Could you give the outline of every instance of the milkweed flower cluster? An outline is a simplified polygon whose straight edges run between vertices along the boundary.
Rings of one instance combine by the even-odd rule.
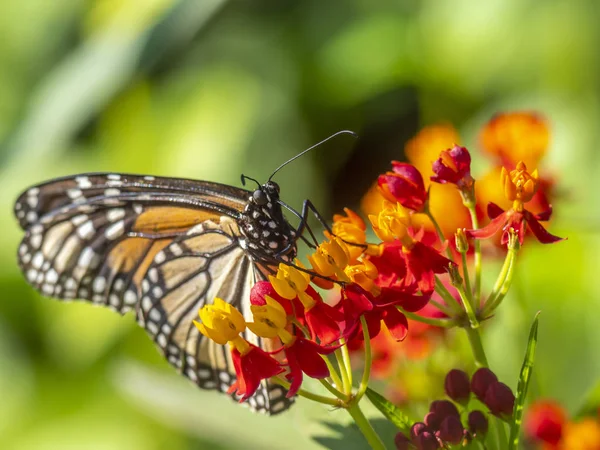
[[[244,401],[254,394],[262,380],[270,380],[288,388],[288,396],[300,395],[348,410],[373,448],[383,448],[383,444],[357,407],[364,394],[385,414],[397,407],[368,387],[373,361],[372,343],[378,342],[380,335],[401,346],[413,323],[445,331],[460,327],[467,333],[476,365],[480,367],[470,379],[465,372],[452,371],[446,376],[445,390],[450,399],[432,403],[424,422],[418,422],[406,433],[399,433],[396,440],[397,449],[451,448],[486,435],[489,414],[510,423],[514,418],[515,397],[508,385],[499,382],[489,367],[480,338],[480,328],[502,302],[511,284],[517,253],[525,242],[528,229],[541,244],[560,241],[539,223],[550,220],[550,183],[533,170],[547,147],[544,122],[536,116],[518,113],[498,116],[485,126],[481,138],[487,151],[501,164],[494,196],[487,196],[489,182],[483,195],[478,192],[479,181],[472,175],[470,150],[457,144],[459,135],[448,125],[425,129],[407,145],[406,153],[411,162],[392,161],[390,169],[378,177],[375,190],[370,192],[363,203],[368,222],[350,208],[334,216],[331,230],[325,233],[326,239],[314,248],[305,266],[299,261],[281,263],[265,281],[257,282],[251,290],[250,313],[245,316],[220,298],[199,310],[198,331],[218,343],[230,345],[237,378],[230,391]],[[482,292],[482,242],[486,240],[505,249],[505,263],[491,292]],[[319,380],[333,397],[312,393],[302,388],[305,375]],[[357,387],[353,382],[353,362],[348,349],[362,352],[363,375]],[[463,409],[475,397],[488,413],[473,408],[464,425],[456,405]],[[271,341],[269,353],[253,344],[250,333],[262,340]],[[535,158],[528,153],[519,139],[511,140],[507,136],[526,136]],[[487,217],[483,217],[482,199],[493,198],[487,207]],[[515,154],[528,161],[514,161]],[[391,346],[387,358],[395,353]]]

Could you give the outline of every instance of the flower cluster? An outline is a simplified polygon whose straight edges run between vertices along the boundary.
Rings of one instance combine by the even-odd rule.
[[[415,447],[419,450],[425,450],[441,448],[447,448],[452,445],[466,444],[474,439],[483,439],[488,431],[488,421],[487,416],[482,410],[469,408],[472,394],[489,409],[489,413],[507,420],[511,418],[515,397],[506,385],[498,381],[496,376],[488,368],[482,368],[475,372],[469,381],[468,373],[454,368],[446,376],[444,386],[446,394],[451,400],[437,400],[432,402],[423,421],[413,424],[410,431],[410,437],[398,432],[395,440],[398,450],[406,450]],[[461,415],[466,416],[467,422],[463,427],[461,420]]]
[[[535,116],[519,113],[497,116],[483,128],[482,141],[486,151],[504,166],[492,168],[497,180],[494,196],[486,196],[490,181],[477,182],[471,170],[471,152],[457,144],[458,136],[450,126],[428,127],[406,145],[407,162],[392,161],[391,168],[376,179],[376,191],[371,191],[362,204],[369,222],[348,208],[333,217],[333,224],[324,241],[314,247],[305,266],[298,260],[279,263],[267,280],[256,283],[251,290],[250,303],[244,315],[220,298],[199,310],[198,330],[213,341],[229,345],[237,380],[230,388],[243,402],[255,393],[262,380],[269,379],[287,388],[287,396],[302,395],[316,401],[348,410],[373,448],[382,448],[375,434],[356,407],[365,394],[384,414],[395,407],[390,401],[380,399],[367,387],[371,374],[388,374],[393,360],[399,353],[394,347],[408,336],[409,325],[421,349],[428,348],[426,340],[451,328],[462,328],[467,333],[476,365],[481,368],[470,377],[464,372],[454,369],[446,375],[445,390],[450,399],[433,402],[425,419],[414,424],[409,436],[401,433],[395,438],[398,449],[432,449],[468,445],[472,440],[486,437],[488,413],[502,421],[513,421],[514,393],[491,372],[479,335],[481,327],[503,301],[512,281],[517,254],[526,239],[528,230],[541,244],[560,241],[540,224],[549,220],[552,212],[549,201],[551,183],[529,168],[536,166],[548,145],[547,130],[543,121]],[[492,289],[486,293],[482,287],[482,241],[486,240],[505,249],[505,263]],[[353,384],[353,361],[348,351],[362,352],[363,375],[357,389]],[[327,397],[302,389],[305,376],[318,379],[333,397]],[[487,200],[487,223],[481,228],[483,199]],[[472,409],[473,402],[487,410]],[[528,139],[513,138],[524,134]]]

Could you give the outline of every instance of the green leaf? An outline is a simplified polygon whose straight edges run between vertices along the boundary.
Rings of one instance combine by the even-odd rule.
[[[366,395],[372,403],[379,411],[405,434],[409,434],[412,424],[410,419],[399,408],[377,392],[367,387]]]
[[[535,315],[530,331],[526,352],[519,379],[513,414],[513,421],[511,425],[510,442],[510,450],[517,449],[518,445],[524,407],[528,388],[533,368],[537,342],[538,324],[538,320],[540,312]]]

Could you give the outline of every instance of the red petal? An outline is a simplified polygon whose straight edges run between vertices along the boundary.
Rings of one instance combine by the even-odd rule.
[[[532,214],[527,211],[526,210],[525,215],[527,225],[539,242],[545,244],[552,243],[564,240],[565,239],[551,234],[538,222]]]
[[[408,323],[407,319],[403,313],[402,313],[394,307],[386,308],[385,313],[383,317],[383,321],[388,329],[391,335],[398,341],[404,340],[407,334],[408,330]]]
[[[549,205],[548,209],[540,213],[536,214],[531,214],[539,221],[549,221],[553,212],[552,205]]]
[[[329,370],[321,355],[324,351],[331,354],[336,348],[326,349],[313,342],[302,338],[297,338],[295,342],[286,351],[293,354],[301,369],[304,373],[313,378],[325,378],[330,375]]]
[[[501,207],[496,204],[492,202],[490,202],[487,207],[487,213],[491,220],[492,219],[493,219],[504,213],[504,211]]]
[[[285,310],[287,315],[294,315],[293,302],[282,297],[277,293],[269,281],[260,281],[255,283],[251,290],[250,299],[251,304],[261,306],[266,304],[265,296],[269,296],[279,302]]]
[[[468,237],[472,237],[476,239],[487,239],[491,237],[497,233],[505,224],[508,219],[507,212],[503,212],[492,220],[489,224],[482,228],[475,230],[467,230],[466,233]]]

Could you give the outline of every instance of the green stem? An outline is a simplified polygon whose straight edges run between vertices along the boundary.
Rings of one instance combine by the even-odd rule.
[[[449,308],[445,305],[436,301],[437,300],[430,299],[429,302],[431,305],[435,307],[446,315],[446,316],[451,317],[455,315],[454,311],[450,308]]]
[[[456,299],[448,290],[445,285],[441,282],[436,275],[435,282],[435,290],[446,302],[447,306],[453,310],[455,314],[459,315],[463,313],[463,309],[459,303]]]
[[[482,265],[481,244],[479,240],[475,238],[474,246],[475,244],[474,261],[475,270],[474,293],[474,301],[476,306],[478,306],[480,301],[481,291]],[[464,205],[468,208],[470,215],[473,229],[478,229],[479,225],[474,201],[464,201]],[[467,270],[465,267],[465,271]]]
[[[325,357],[323,358],[329,370],[331,379],[333,380],[333,382],[338,389],[344,389],[344,386],[340,377],[337,372],[337,371],[329,359],[329,358]]]
[[[487,358],[484,351],[480,336],[479,329],[469,328],[471,327],[464,327],[471,346],[476,364],[477,366],[482,367],[488,367],[488,363]]]
[[[372,449],[375,450],[386,450],[385,446],[371,425],[368,420],[359,407],[358,403],[354,403],[346,409],[350,415],[351,415],[355,422]]]
[[[492,291],[485,303],[482,310],[482,317],[487,317],[500,305],[511,285],[514,273],[516,257],[518,250],[518,245],[511,245],[509,244],[506,257],[503,266]]]
[[[497,434],[499,446],[500,449],[504,449],[508,448],[508,439],[506,433],[505,426],[504,428],[504,423],[501,419],[497,418],[495,418],[495,426]]]
[[[453,285],[457,290],[461,298],[466,312],[469,319],[470,325],[471,328],[475,329],[479,327],[479,322],[477,318],[469,297],[465,291],[464,287],[461,283],[457,283]]]
[[[337,407],[342,407],[343,405],[340,400],[323,396],[301,389],[299,389],[296,395],[321,403],[331,405]],[[291,384],[278,376],[271,378],[271,380],[289,390]]]
[[[446,239],[438,223],[427,206],[423,212],[428,216],[433,225],[442,245],[446,240]],[[446,248],[446,253],[448,258],[452,261],[454,261],[454,257],[451,250],[449,244]]]
[[[372,364],[372,355],[368,325],[364,316],[360,317],[363,332],[365,351],[365,364],[362,378],[356,396],[355,402],[358,403],[362,397],[365,393],[367,389],[370,377],[371,368]]]
[[[348,375],[350,389],[352,388],[353,382],[352,367],[348,347],[344,338],[340,339],[340,343],[343,344],[341,348],[343,363],[344,361],[345,368]]]
[[[463,270],[463,277],[464,279],[466,292],[470,301],[472,308],[477,309],[478,306],[474,299],[475,299],[471,286],[469,272],[467,262],[466,253],[461,253],[461,258]]]
[[[328,382],[324,379],[319,379],[319,382],[332,394],[341,400],[345,402],[348,401],[349,397],[343,393],[336,389]]]
[[[458,324],[452,319],[439,319],[421,316],[417,314],[406,311],[400,307],[397,306],[397,309],[403,313],[407,318],[411,320],[421,322],[430,325],[438,327],[447,328],[451,328],[456,326]]]
[[[340,350],[338,348],[335,352],[335,355],[339,370],[341,374],[342,380],[342,389],[345,394],[348,395],[351,393],[352,388],[343,358]]]

